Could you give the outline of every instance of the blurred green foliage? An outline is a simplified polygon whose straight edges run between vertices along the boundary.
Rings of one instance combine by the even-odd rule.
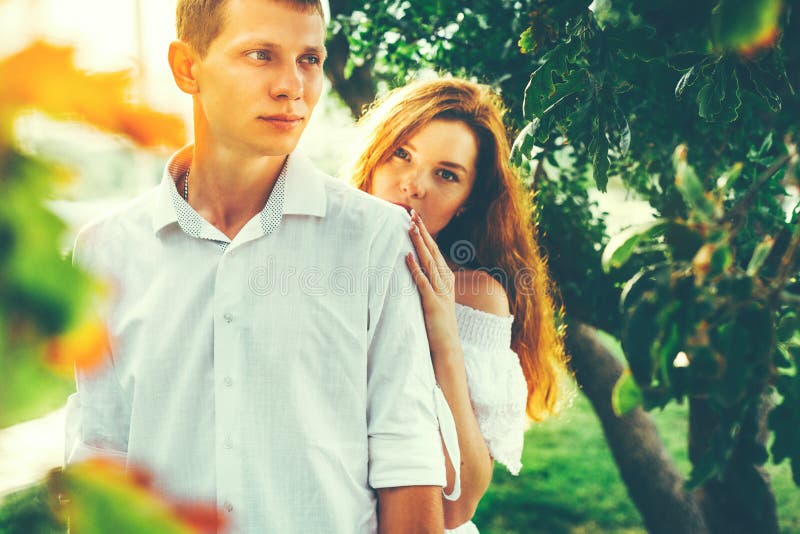
[[[40,416],[62,404],[72,386],[72,364],[89,369],[101,359],[107,346],[105,328],[89,314],[97,286],[87,273],[72,264],[60,251],[66,225],[44,205],[52,196],[56,181],[66,178],[65,171],[16,143],[15,124],[19,116],[34,109],[60,119],[80,119],[101,129],[121,134],[143,146],[178,145],[183,142],[183,128],[179,119],[130,104],[127,99],[127,77],[121,74],[89,75],[74,67],[71,50],[36,42],[15,55],[0,60],[0,256],[0,369],[4,375],[0,394],[0,428]],[[11,502],[13,514],[0,513],[0,531],[8,533],[45,533],[64,530],[69,513],[75,530],[85,534],[146,532],[170,534],[224,530],[215,508],[194,504],[170,503],[152,490],[148,476],[113,463],[89,462],[51,473],[47,495],[38,488]]]

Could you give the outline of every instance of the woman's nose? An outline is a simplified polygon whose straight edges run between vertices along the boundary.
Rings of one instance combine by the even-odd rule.
[[[410,170],[403,178],[401,185],[403,192],[413,197],[420,198],[424,196],[426,189],[420,172],[416,170]]]

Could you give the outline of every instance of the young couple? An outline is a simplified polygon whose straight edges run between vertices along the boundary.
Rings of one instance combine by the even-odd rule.
[[[493,458],[519,472],[526,415],[539,420],[553,411],[565,357],[555,329],[547,273],[533,238],[529,206],[507,162],[509,153],[499,102],[485,86],[449,79],[413,84],[389,94],[365,119],[372,132],[352,168],[355,187],[319,172],[295,147],[319,98],[323,81],[325,25],[319,0],[178,0],[178,38],[168,53],[177,87],[194,98],[195,143],[172,156],[159,186],[82,231],[75,245],[74,259],[92,271],[116,281],[115,300],[105,316],[113,347],[98,372],[77,372],[77,390],[68,404],[67,463],[95,456],[111,457],[152,471],[162,492],[178,499],[218,503],[237,533],[476,532],[470,520],[491,479]],[[350,275],[347,290],[310,286],[333,273]],[[253,273],[282,280],[268,292],[254,287]],[[467,263],[455,249],[469,246]]]

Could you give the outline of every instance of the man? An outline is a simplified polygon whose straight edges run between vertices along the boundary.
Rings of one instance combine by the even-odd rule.
[[[434,399],[435,385],[418,297],[403,260],[410,247],[405,213],[318,172],[295,148],[322,90],[325,28],[319,0],[178,0],[178,40],[170,45],[169,62],[178,87],[193,98],[195,143],[172,156],[160,186],[81,232],[75,245],[75,261],[116,281],[118,290],[106,320],[113,347],[99,373],[77,373],[78,392],[69,403],[68,463],[99,454],[152,470],[162,491],[175,498],[215,502],[229,515],[234,532],[265,533],[441,532],[442,528],[441,488],[446,481]]]

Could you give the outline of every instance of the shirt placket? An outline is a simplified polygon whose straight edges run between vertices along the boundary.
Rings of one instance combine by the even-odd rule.
[[[234,265],[235,251],[229,249],[223,255],[218,266],[214,290],[214,353],[213,364],[215,384],[215,414],[217,490],[217,502],[222,511],[227,514],[232,524],[242,503],[241,456],[241,432],[238,414],[237,403],[240,393],[242,376],[240,371],[241,353],[239,334],[242,318],[234,305],[238,300],[233,294],[236,278]]]

